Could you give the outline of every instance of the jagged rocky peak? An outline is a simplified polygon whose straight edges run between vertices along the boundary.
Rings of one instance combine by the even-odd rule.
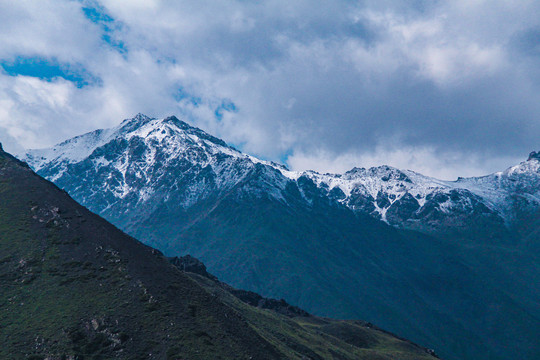
[[[168,125],[168,129],[173,129],[173,132],[184,132],[188,134],[194,135],[203,140],[206,140],[223,147],[230,148],[223,140],[219,139],[196,127],[192,126],[173,115],[161,119],[151,118],[143,114],[139,113],[134,118],[125,120],[120,126],[124,132],[134,132],[141,128],[146,127],[147,125],[160,131],[163,131],[162,125]]]
[[[168,258],[170,263],[177,267],[179,269],[185,272],[189,272],[197,274],[213,280],[218,280],[215,276],[207,272],[207,269],[203,262],[196,258],[188,254],[184,256],[178,257],[177,256]]]
[[[167,117],[162,120],[164,122],[162,123],[167,123],[172,124],[180,128],[185,129],[196,129],[185,122],[176,117],[177,116],[172,115]]]
[[[132,118],[125,119],[120,125],[119,128],[124,132],[129,132],[134,131],[145,126],[150,123],[154,123],[153,125],[167,124],[172,125],[182,130],[190,130],[192,131],[197,130],[201,131],[201,130],[191,126],[185,122],[173,115],[160,119],[154,118],[141,113],[139,113]]]
[[[145,122],[154,119],[144,114],[140,113],[139,113],[136,115],[131,119],[124,120],[124,121],[137,122]]]
[[[156,119],[147,116],[141,113],[139,113],[132,118],[125,119],[120,125],[120,128],[125,131],[127,132],[132,131],[143,126],[151,121]]]
[[[355,167],[344,174],[345,178],[351,179],[358,178],[372,177],[379,178],[383,181],[391,181],[389,180],[411,182],[411,180],[400,170],[396,168],[386,165],[381,166],[373,167],[367,169]]]
[[[132,118],[123,120],[117,127],[96,130],[67,140],[48,149],[29,149],[23,159],[29,163],[35,170],[39,170],[47,163],[53,161],[57,163],[64,161],[68,163],[78,162],[90,156],[94,150],[116,139],[124,138],[128,140],[135,136],[143,139],[152,138],[160,143],[164,139],[174,137],[173,143],[178,145],[186,143],[180,139],[197,138],[203,143],[205,142],[217,145],[216,149],[231,149],[225,142],[208,134],[202,130],[185,123],[174,116],[170,116],[163,119],[157,119],[140,113]],[[194,142],[190,139],[189,143]]]
[[[367,170],[366,169],[362,167],[361,168],[357,167],[353,167],[353,168],[345,173],[345,174],[349,174],[351,175],[363,173]]]
[[[536,152],[538,151],[533,151],[529,154],[528,161],[535,160],[540,161],[540,151]]]

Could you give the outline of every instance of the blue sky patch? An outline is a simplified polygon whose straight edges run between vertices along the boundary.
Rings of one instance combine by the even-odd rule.
[[[15,60],[8,61],[4,60],[0,60],[0,65],[9,76],[16,76],[20,75],[34,77],[47,81],[51,81],[57,78],[62,78],[74,83],[79,88],[90,85],[101,84],[101,79],[93,75],[81,66],[61,63],[55,60],[37,57],[16,57]]]
[[[180,102],[185,99],[190,102],[193,106],[198,107],[202,102],[202,98],[200,97],[194,96],[190,94],[182,87],[180,87],[174,95],[174,99],[178,102]]]
[[[98,6],[92,7],[83,7],[82,10],[86,17],[93,22],[99,24],[110,22],[114,22],[113,18],[107,14],[105,12],[103,8],[97,5]]]
[[[221,121],[223,117],[223,115],[225,111],[230,112],[238,112],[238,108],[236,106],[232,101],[228,100],[223,100],[221,104],[215,109],[214,113],[217,120]]]
[[[284,165],[288,167],[289,166],[288,162],[288,158],[293,155],[293,153],[292,149],[288,149],[280,156],[279,160],[280,164]]]
[[[81,8],[85,16],[85,17],[95,24],[99,25],[104,33],[101,37],[102,40],[119,52],[123,54],[127,53],[128,50],[124,42],[117,37],[115,33],[122,29],[123,25],[122,23],[115,20],[114,18],[107,14],[105,9],[100,5],[94,2],[92,2]]]

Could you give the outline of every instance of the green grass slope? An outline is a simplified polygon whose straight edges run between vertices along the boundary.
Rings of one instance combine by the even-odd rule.
[[[262,310],[245,304],[218,288],[188,276],[170,264],[162,254],[128,236],[104,220],[76,203],[64,192],[35,174],[27,166],[0,150],[0,359],[297,359],[429,359],[433,357],[420,347],[358,322],[340,322],[309,317],[292,319],[268,310]]]

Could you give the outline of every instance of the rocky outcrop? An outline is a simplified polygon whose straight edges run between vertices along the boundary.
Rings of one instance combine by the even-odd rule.
[[[172,264],[182,271],[187,272],[195,273],[204,277],[217,281],[217,277],[207,272],[206,266],[201,261],[196,258],[190,255],[186,255],[181,257],[170,257],[169,260]]]
[[[306,311],[296,306],[294,306],[288,303],[283,299],[277,300],[263,297],[255,292],[237,289],[219,281],[217,277],[207,272],[206,266],[199,260],[190,255],[186,255],[181,257],[170,257],[169,261],[179,269],[185,272],[198,274],[211,280],[215,281],[237,298],[246,303],[257,308],[269,309],[288,317],[310,317],[311,315]]]

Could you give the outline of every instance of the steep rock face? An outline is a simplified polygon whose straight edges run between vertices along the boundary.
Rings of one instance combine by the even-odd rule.
[[[266,297],[283,298],[315,314],[365,319],[437,349],[447,359],[504,359],[515,352],[533,360],[540,351],[537,341],[540,317],[537,252],[530,252],[538,243],[536,225],[538,196],[538,161],[535,157],[503,172],[483,177],[447,182],[384,166],[368,169],[356,168],[344,174],[320,174],[312,171],[294,172],[274,163],[262,161],[241,153],[215,138],[173,117],[159,120],[139,115],[112,129],[96,131],[67,141],[51,149],[30,151],[26,159],[40,174],[54,181],[76,199],[132,235],[172,256],[190,253],[204,261],[210,271],[234,286],[257,292]]]

